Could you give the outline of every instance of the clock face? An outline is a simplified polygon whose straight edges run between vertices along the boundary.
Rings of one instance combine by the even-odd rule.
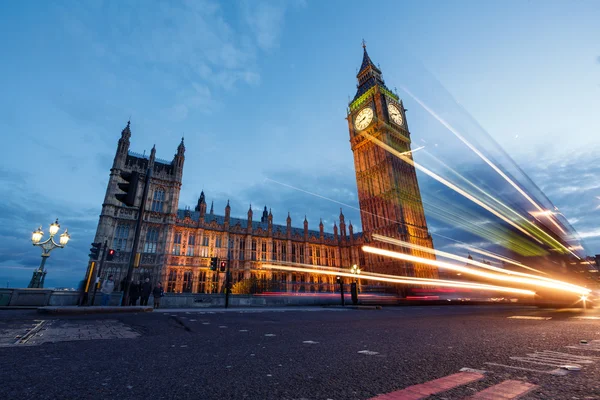
[[[357,130],[362,130],[366,128],[371,122],[373,119],[374,114],[372,108],[368,107],[367,107],[363,109],[357,114],[357,115],[355,119],[355,126]]]
[[[395,123],[399,125],[402,125],[403,121],[402,116],[400,110],[396,106],[392,104],[388,104],[388,112],[391,120]]]

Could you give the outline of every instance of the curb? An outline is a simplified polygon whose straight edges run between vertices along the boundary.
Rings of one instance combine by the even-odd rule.
[[[152,312],[154,307],[129,306],[123,307],[101,307],[103,306],[87,307],[71,306],[61,307],[47,306],[38,308],[38,313],[49,314],[96,314],[119,313],[133,313]]]

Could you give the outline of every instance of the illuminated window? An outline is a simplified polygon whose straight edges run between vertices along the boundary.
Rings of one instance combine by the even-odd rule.
[[[244,260],[245,241],[244,239],[240,239],[239,246],[239,260]]]
[[[188,256],[194,256],[195,237],[195,235],[191,234],[188,237],[188,244],[186,252],[187,257]]]
[[[113,243],[113,249],[118,251],[119,250],[126,250],[129,233],[129,225],[119,224],[116,229],[114,238]]]
[[[154,192],[151,210],[155,212],[162,212],[163,210],[163,204],[165,196],[165,192],[161,189],[158,189],[154,191]]]
[[[183,275],[183,283],[182,292],[185,293],[191,293],[192,291],[192,284],[193,276],[191,271],[185,271]]]
[[[158,237],[158,229],[154,228],[149,228],[146,235],[146,240],[144,244],[144,252],[147,253],[156,253],[157,249]]]
[[[168,276],[167,287],[167,292],[174,293],[177,280],[177,271],[173,269],[172,268],[169,272]]]
[[[206,271],[202,271],[199,273],[198,280],[198,285],[197,292],[200,293],[206,293],[207,283],[207,275]]]
[[[173,253],[175,255],[180,255],[181,251],[181,242],[182,236],[181,232],[176,232],[174,236],[174,240]]]

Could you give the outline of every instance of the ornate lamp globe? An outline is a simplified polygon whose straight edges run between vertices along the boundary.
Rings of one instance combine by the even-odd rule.
[[[64,233],[60,235],[60,245],[65,246],[68,242],[70,238],[70,236],[68,233],[68,229],[66,229]]]
[[[56,221],[52,224],[50,225],[49,232],[51,236],[54,236],[58,231],[60,227],[59,223],[57,218]]]
[[[39,243],[43,235],[42,227],[40,226],[37,230],[32,233],[32,243],[35,244]]]

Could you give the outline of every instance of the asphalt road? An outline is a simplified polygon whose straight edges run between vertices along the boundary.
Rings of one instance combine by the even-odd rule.
[[[462,399],[506,381],[517,381],[535,385],[522,399],[600,399],[600,310],[544,310],[533,308],[489,306],[441,306],[437,307],[397,307],[378,310],[307,309],[183,310],[150,313],[77,316],[45,316],[32,311],[0,311],[0,393],[4,399],[274,399],[367,399],[461,372],[462,368],[481,369],[482,379],[427,397],[431,399]],[[581,370],[569,372],[560,366],[569,364]],[[26,329],[38,329],[28,335]]]

